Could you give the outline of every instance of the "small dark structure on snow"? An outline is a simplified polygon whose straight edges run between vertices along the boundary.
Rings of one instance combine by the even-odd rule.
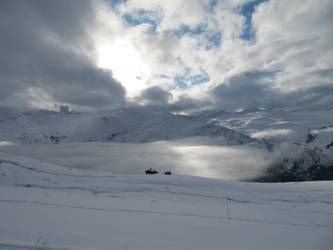
[[[171,175],[172,174],[171,171],[167,171],[163,173],[166,175]]]
[[[160,173],[158,171],[154,170],[151,168],[147,170],[146,169],[145,174],[149,175],[156,174]]]

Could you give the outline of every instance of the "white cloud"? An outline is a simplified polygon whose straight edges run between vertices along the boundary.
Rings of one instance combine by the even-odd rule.
[[[0,147],[14,146],[15,144],[9,141],[0,141]]]
[[[160,13],[161,22],[157,30],[160,32],[179,28],[179,26],[183,25],[187,25],[193,28],[205,21],[208,9],[210,2],[209,0],[198,0],[176,1],[162,1],[140,0],[128,0],[120,9],[122,13],[130,13],[136,10],[140,9],[147,10],[151,10],[156,13]]]
[[[287,92],[322,85],[332,84],[332,79],[326,79],[315,73],[319,70],[333,68],[333,50],[332,46],[333,42],[333,36],[331,24],[333,23],[333,5],[332,1],[323,0],[321,1],[301,1],[271,0],[260,5],[253,17],[253,22],[256,32],[257,42],[256,51],[262,51],[257,54],[263,54],[262,60],[268,61],[265,66],[277,69],[282,69],[283,73],[279,74],[276,80],[277,86],[282,90]]]
[[[331,46],[333,37],[330,24],[332,4],[328,0],[316,1],[280,1],[272,0],[261,3],[256,7],[252,20],[252,30],[255,40],[250,42],[240,38],[245,28],[245,17],[240,14],[241,5],[251,1],[219,1],[213,6],[211,1],[201,1],[197,0],[169,2],[171,1],[128,0],[115,11],[110,11],[104,21],[104,25],[108,27],[109,32],[100,33],[104,39],[98,39],[99,48],[102,40],[104,44],[110,44],[111,48],[116,49],[115,58],[119,58],[123,55],[124,63],[115,60],[110,66],[116,78],[120,73],[126,77],[117,77],[133,97],[143,89],[158,85],[165,89],[171,89],[174,101],[185,95],[202,101],[210,99],[212,104],[211,92],[218,85],[227,83],[236,76],[253,71],[272,72],[272,81],[268,81],[271,91],[276,90],[278,94],[301,90],[318,86],[328,85],[332,83],[332,77],[319,73],[333,68],[332,61],[333,56]],[[179,75],[189,79],[204,72],[209,78],[209,82],[193,86],[190,81],[185,82],[187,89],[180,88],[173,79]],[[152,30],[152,23],[144,23],[136,25],[127,24],[121,15],[128,14],[138,19],[138,10],[142,10],[140,22],[144,22],[144,18],[155,20],[156,29]],[[213,47],[209,39],[209,35],[221,33],[221,41],[216,40]],[[116,48],[117,41],[129,45],[126,53]],[[184,25],[188,28],[182,32]],[[194,30],[200,26],[201,30]],[[181,32],[176,35],[176,31]]]
[[[271,72],[271,80],[264,83],[271,93],[275,91],[276,96],[286,95],[303,91],[308,91],[304,97],[294,94],[296,104],[311,100],[319,105],[325,105],[333,100],[326,91],[332,86],[333,66],[333,39],[332,24],[333,2],[329,0],[290,1],[284,0],[271,0],[260,3],[255,9],[252,18],[252,42],[241,38],[246,26],[246,18],[241,15],[242,5],[253,1],[247,0],[219,0],[214,5],[212,0],[184,0],[174,1],[128,0],[111,7],[108,1],[101,0],[91,2],[88,16],[92,21],[82,24],[82,19],[67,13],[66,17],[79,29],[75,31],[63,20],[55,19],[47,22],[51,26],[57,24],[56,29],[41,29],[37,24],[44,21],[45,15],[34,22],[36,36],[44,39],[42,43],[46,45],[48,62],[61,61],[58,65],[63,66],[62,73],[70,75],[69,71],[77,69],[81,58],[91,67],[107,68],[112,71],[114,78],[119,81],[126,90],[126,98],[133,101],[144,89],[157,86],[170,91],[173,97],[169,103],[178,102],[184,96],[198,100],[198,103],[213,105],[217,88],[222,84],[229,85],[236,76],[247,76],[246,72]],[[73,99],[66,95],[49,91],[54,85],[50,83],[47,88],[42,89],[49,98],[46,102],[72,103],[72,105],[91,105],[94,94],[93,88],[89,89],[90,97]],[[114,94],[110,105],[114,105],[118,101],[116,97],[124,94],[115,81],[111,77],[114,87],[109,89],[120,94]],[[30,87],[41,88],[29,82],[23,90],[22,84],[14,84],[16,93],[26,93]],[[190,80],[203,74],[207,79],[199,84]],[[184,77],[184,86],[177,85],[176,77]],[[106,70],[95,69],[95,75],[106,75]],[[66,78],[54,82],[70,86]],[[247,79],[243,79],[244,90],[238,88],[237,92],[247,91],[246,84]],[[4,96],[10,96],[11,87],[3,90]],[[107,102],[109,96],[105,96],[104,101],[95,103],[94,107]],[[45,81],[53,80],[44,69]],[[89,86],[88,81],[81,85],[83,92]],[[69,53],[75,62],[66,63]],[[60,49],[63,53],[51,53],[53,48]],[[234,103],[250,103],[235,98]],[[313,87],[317,89],[315,95],[311,95]],[[68,11],[77,12],[73,6]],[[131,16],[126,22],[125,14]],[[233,102],[227,102],[231,109]],[[3,76],[3,82],[9,80]],[[110,86],[104,81],[103,86]],[[124,105],[122,98],[119,105]],[[5,60],[5,68],[9,60]],[[26,39],[27,44],[32,39]],[[77,70],[78,78],[81,72]],[[45,30],[53,31],[48,34]]]
[[[268,129],[266,130],[254,133],[250,136],[253,138],[261,139],[267,137],[275,137],[284,136],[282,137],[288,136],[293,133],[295,132],[290,129]]]

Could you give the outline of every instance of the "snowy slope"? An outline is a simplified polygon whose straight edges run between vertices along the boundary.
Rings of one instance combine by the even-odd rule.
[[[218,112],[205,113],[199,116],[202,120],[212,121],[226,127],[237,131],[256,139],[263,140],[267,143],[268,147],[273,151],[277,159],[276,164],[283,171],[291,171],[293,175],[298,175],[300,180],[311,180],[313,175],[317,175],[316,179],[326,178],[333,179],[333,109],[329,110],[286,111],[253,110],[236,113]],[[293,179],[299,179],[290,176]]]
[[[140,175],[124,176],[90,170],[74,170],[0,152],[0,249],[101,249],[170,250],[235,249],[260,250],[269,249],[274,250],[291,249],[314,250],[332,250],[333,214],[333,182],[327,182],[276,184],[264,184],[229,182],[218,180],[184,176],[144,176]]]
[[[222,111],[207,112],[196,116],[187,116],[175,115],[165,112],[156,112],[143,108],[130,108],[104,112],[94,113],[57,112],[44,110],[37,110],[25,111],[8,108],[0,107],[0,140],[25,143],[54,143],[63,142],[96,141],[133,142],[138,143],[177,139],[196,136],[225,137],[229,144],[239,144],[251,142],[251,138],[264,139],[269,139],[276,142],[287,141],[294,143],[303,144],[311,142],[315,146],[326,146],[332,143],[333,110],[293,111],[295,112],[254,110],[235,113],[230,113]],[[317,137],[318,131],[325,132],[325,136],[318,141]],[[315,134],[313,139],[308,137]]]
[[[87,141],[114,142],[131,142],[140,143],[164,140],[170,140],[197,136],[218,137],[221,139],[220,144],[225,145],[235,145],[253,142],[253,139],[240,133],[221,126],[215,123],[198,120],[192,117],[176,115],[160,112],[154,112],[138,108],[130,108],[113,111],[97,113],[64,113],[41,110],[28,112],[4,112],[9,114],[0,120],[0,141],[8,141],[25,144],[46,143],[73,142]]]
[[[277,140],[287,140],[296,143],[305,143],[307,139],[307,136],[310,130],[324,127],[333,126],[333,110],[318,110],[296,111],[257,110],[250,110],[237,113],[217,112],[206,113],[199,116],[202,119],[211,120],[213,119],[219,121],[221,125],[241,132],[255,138],[273,138]]]

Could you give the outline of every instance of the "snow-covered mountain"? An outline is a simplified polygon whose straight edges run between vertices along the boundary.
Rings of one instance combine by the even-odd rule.
[[[45,143],[76,142],[96,141],[101,142],[122,142],[141,143],[184,138],[199,136],[219,138],[222,145],[233,145],[244,144],[256,141],[248,136],[234,130],[226,128],[215,122],[209,122],[189,116],[174,115],[169,113],[161,112],[154,112],[144,109],[132,108],[106,112],[94,113],[56,112],[43,110],[24,112],[17,112],[10,110],[3,112],[0,121],[0,140],[26,144]]]
[[[65,111],[61,112],[42,110],[20,110],[0,107],[0,142],[5,142],[19,144],[56,144],[63,143],[86,142],[148,143],[160,141],[170,141],[188,138],[208,138],[213,144],[222,146],[249,145],[249,147],[260,148],[270,152],[271,159],[263,176],[260,180],[298,180],[329,179],[333,178],[332,168],[333,164],[333,110],[295,111],[281,111],[251,110],[235,113],[230,113],[223,111],[206,112],[193,116],[176,115],[160,111],[153,111],[146,108],[130,108],[93,113],[86,112],[82,113]]]
[[[212,120],[218,123],[222,126],[238,131],[253,138],[264,140],[273,152],[281,158],[269,169],[269,175],[276,175],[278,179],[292,180],[333,179],[333,109],[325,109],[327,110],[284,111],[249,110],[237,113],[217,112],[215,111],[202,114],[200,117],[207,120]]]

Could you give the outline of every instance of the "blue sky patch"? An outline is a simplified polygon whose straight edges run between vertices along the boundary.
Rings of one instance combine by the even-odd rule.
[[[205,41],[198,44],[198,47],[203,47],[207,50],[220,46],[222,37],[222,33],[220,32],[215,31],[211,30],[206,30],[206,25],[202,24],[194,28],[190,28],[189,26],[185,25],[183,25],[178,29],[174,31],[174,34],[179,38],[183,37],[184,35],[195,36],[202,36],[206,39],[203,40]]]
[[[186,25],[182,25],[180,28],[174,31],[174,34],[179,38],[187,34],[192,35],[198,35],[202,34],[205,30],[205,26],[203,25],[199,25],[193,29]]]
[[[283,70],[281,69],[276,69],[278,70],[268,71],[265,75],[266,77],[272,80],[276,80],[277,76],[276,75],[283,72]]]
[[[166,75],[162,74],[160,75],[154,75],[157,77],[163,79],[169,79],[171,78]]]
[[[176,84],[179,88],[184,89],[188,88],[188,86],[186,82],[187,82],[185,77],[183,76],[178,76],[174,77],[174,80]]]
[[[244,16],[246,18],[245,27],[240,37],[241,38],[245,40],[251,41],[255,40],[255,34],[252,28],[252,16],[254,12],[256,7],[262,3],[267,1],[269,0],[255,0],[242,5],[242,6],[240,10],[240,14]]]
[[[131,13],[126,13],[122,15],[122,18],[129,24],[133,26],[139,25],[145,23],[151,24],[153,30],[157,30],[156,29],[159,23],[159,19],[158,21],[156,17],[156,12],[144,10],[143,9],[139,9]]]
[[[178,87],[182,89],[186,89],[190,86],[193,85],[197,85],[210,81],[210,79],[209,75],[203,72],[202,74],[193,75],[189,75],[189,71],[184,74],[186,75],[179,75],[175,77],[174,76],[174,81]]]
[[[210,11],[213,11],[216,6],[218,2],[218,0],[211,0],[210,5],[209,4]]]
[[[111,5],[113,7],[119,4],[125,3],[128,1],[126,0],[108,0],[108,1]]]
[[[191,81],[192,85],[196,85],[204,83],[210,81],[210,77],[206,74],[205,75],[201,74],[197,75],[195,75],[190,77],[190,83]]]
[[[211,31],[213,32],[207,32],[206,38],[208,43],[207,42],[206,48],[207,50],[210,49],[220,46],[222,41],[222,33],[220,32],[215,32]]]

